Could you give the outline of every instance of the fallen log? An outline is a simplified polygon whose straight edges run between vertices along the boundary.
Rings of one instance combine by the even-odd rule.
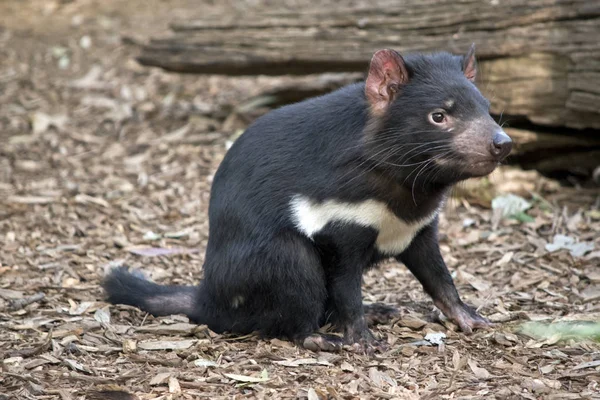
[[[475,41],[480,62],[480,87],[491,100],[493,113],[524,117],[535,124],[556,127],[600,129],[600,1],[594,0],[458,0],[405,0],[391,3],[380,1],[367,7],[324,9],[279,12],[267,11],[250,15],[207,16],[199,20],[172,23],[172,37],[151,40],[143,49],[138,59],[142,64],[179,72],[212,74],[249,75],[261,74],[270,75],[293,74],[300,75],[325,72],[364,72],[373,51],[389,46],[402,52],[444,50],[462,53]]]

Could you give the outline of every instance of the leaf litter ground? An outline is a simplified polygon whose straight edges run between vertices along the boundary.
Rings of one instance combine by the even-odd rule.
[[[154,318],[134,308],[104,304],[98,284],[105,270],[117,265],[131,265],[161,283],[191,284],[199,281],[207,237],[207,205],[212,177],[230,141],[256,115],[234,111],[242,101],[294,78],[236,78],[183,76],[141,67],[132,61],[138,41],[162,32],[170,20],[207,11],[221,12],[242,3],[224,2],[199,8],[193,1],[6,1],[0,4],[0,143],[0,352],[2,356],[0,398],[36,399],[167,398],[247,398],[552,399],[600,398],[600,347],[592,340],[578,340],[544,324],[551,320],[599,335],[596,326],[577,321],[597,321],[600,310],[600,219],[598,191],[560,187],[534,173],[505,168],[488,179],[461,185],[441,217],[441,247],[463,297],[496,323],[493,329],[466,336],[436,314],[417,281],[401,266],[390,262],[364,277],[364,301],[396,305],[402,313],[398,319],[373,329],[391,345],[388,352],[370,358],[347,351],[337,354],[317,354],[297,348],[287,341],[218,335],[179,316]],[[531,206],[512,219],[491,208],[491,199],[510,193],[524,197]],[[436,346],[424,338],[438,338]]]

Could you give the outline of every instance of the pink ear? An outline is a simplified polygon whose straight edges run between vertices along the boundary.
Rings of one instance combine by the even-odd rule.
[[[470,81],[474,83],[476,79],[477,71],[477,65],[475,55],[475,44],[473,43],[470,48],[466,55],[464,56],[463,61],[463,72],[466,78]]]
[[[403,59],[400,54],[393,50],[389,49],[384,49],[376,52],[373,56],[370,65],[369,73],[366,81],[365,94],[371,106],[372,110],[375,114],[380,114],[384,113],[388,106],[393,101],[401,86],[408,81],[408,73]]]

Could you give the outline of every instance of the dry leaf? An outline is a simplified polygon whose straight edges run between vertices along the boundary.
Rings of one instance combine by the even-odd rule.
[[[126,250],[134,254],[148,257],[161,256],[171,255],[178,254],[187,254],[196,253],[200,251],[197,249],[175,248],[166,248],[148,247],[140,246],[138,247],[128,247]]]
[[[340,368],[344,371],[348,372],[352,372],[354,371],[354,367],[350,364],[348,362],[344,361],[340,366]]]
[[[193,362],[194,364],[195,365],[201,367],[218,367],[218,364],[215,362],[210,360],[204,359],[197,359]]]
[[[457,371],[461,368],[461,358],[459,353],[457,349],[454,349],[452,359],[454,370]]]
[[[263,370],[260,377],[249,376],[236,374],[222,374],[225,376],[229,378],[240,382],[249,383],[258,383],[270,381],[269,380],[268,374],[266,370]]]
[[[413,329],[420,329],[426,325],[427,325],[427,321],[425,321],[416,317],[412,316],[407,316],[397,321],[398,325],[407,327]]]
[[[386,373],[381,371],[374,367],[369,368],[369,377],[377,387],[382,388],[386,386],[397,387],[397,382]]]
[[[195,324],[183,323],[176,323],[174,324],[163,324],[151,325],[143,326],[135,328],[136,332],[145,333],[151,333],[157,335],[175,335],[179,336],[192,335],[197,332],[197,328],[201,328],[203,331],[203,327]]]
[[[586,362],[576,365],[577,366],[573,367],[573,370],[578,370],[587,368],[591,368],[595,367],[600,366],[600,360],[596,360],[592,361]]]
[[[10,196],[5,200],[9,203],[32,204],[48,204],[57,201],[56,197],[33,196],[18,196]]]
[[[486,379],[490,378],[491,374],[485,369],[478,366],[476,361],[471,359],[470,358],[467,362],[471,370],[477,378],[482,379]]]
[[[124,353],[133,353],[137,352],[137,341],[132,339],[124,339],[122,344],[122,348]]]
[[[181,393],[181,388],[179,382],[175,377],[171,376],[168,379],[168,383],[169,393],[174,393],[172,394]]]
[[[180,350],[187,349],[194,345],[198,340],[175,340],[173,341],[146,341],[138,343],[138,348],[145,350]]]
[[[110,310],[109,305],[105,307],[97,310],[94,314],[94,319],[100,323],[104,325],[109,325],[110,323]]]
[[[273,363],[284,366],[289,367],[296,367],[304,365],[313,365],[318,364],[317,360],[313,358],[306,358],[304,359],[287,360],[277,361],[273,361]]]
[[[91,373],[91,371],[86,367],[82,364],[74,360],[65,358],[63,361],[64,363],[74,370],[77,370],[82,371],[87,373]]]
[[[151,386],[155,386],[163,384],[167,382],[169,382],[168,381],[172,374],[171,372],[164,372],[156,375],[151,379],[149,383]]]
[[[483,280],[473,275],[468,273],[463,270],[459,270],[459,278],[463,281],[467,282],[474,288],[479,291],[488,291],[492,285],[490,283]]]
[[[319,400],[319,397],[316,392],[313,388],[309,388],[307,392],[307,396],[308,400]]]

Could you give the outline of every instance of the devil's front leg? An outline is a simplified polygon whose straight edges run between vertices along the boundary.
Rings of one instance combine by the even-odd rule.
[[[362,299],[362,274],[371,263],[374,249],[373,244],[377,233],[364,228],[356,228],[351,231],[340,230],[336,232],[336,242],[330,247],[335,248],[335,255],[327,260],[326,270],[327,276],[329,320],[344,333],[344,343],[353,346],[359,351],[370,353],[377,349],[385,349],[385,344],[377,339],[370,330],[368,326],[368,320],[365,315]]]
[[[401,255],[397,256],[397,260],[405,264],[412,273],[420,282],[425,290],[432,298],[435,304],[447,317],[451,319],[466,333],[471,333],[474,328],[484,328],[492,325],[489,321],[481,316],[472,308],[462,302],[440,252],[437,234],[437,217],[430,225],[424,228],[413,240],[410,245]]]

